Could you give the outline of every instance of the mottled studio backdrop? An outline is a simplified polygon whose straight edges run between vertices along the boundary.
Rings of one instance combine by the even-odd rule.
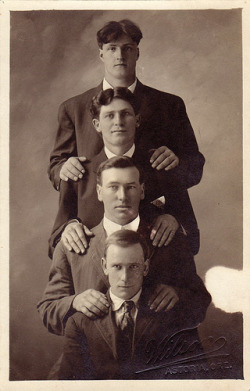
[[[184,99],[189,117],[193,126],[201,152],[205,155],[206,161],[203,178],[199,185],[189,191],[201,231],[201,248],[196,260],[198,270],[203,279],[208,270],[219,265],[240,270],[242,266],[242,93],[241,10],[144,11],[60,11],[10,12],[11,25],[10,144],[10,219],[11,225],[10,250],[10,310],[11,380],[45,379],[48,371],[60,354],[61,338],[49,334],[43,326],[36,310],[36,304],[40,298],[47,280],[50,262],[47,256],[47,241],[57,210],[58,194],[52,187],[46,173],[50,153],[56,135],[58,106],[64,100],[99,84],[103,76],[103,66],[99,59],[95,33],[108,21],[129,18],[140,25],[144,36],[140,44],[140,58],[137,65],[137,74],[142,83],[180,96]],[[216,332],[232,332],[232,340],[240,347],[240,329],[239,314],[229,314],[211,306],[206,320],[201,328],[201,335]],[[233,363],[240,368],[240,352]]]

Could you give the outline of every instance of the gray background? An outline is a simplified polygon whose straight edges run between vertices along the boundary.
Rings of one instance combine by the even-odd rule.
[[[10,151],[10,354],[11,380],[45,379],[48,371],[61,352],[61,338],[49,334],[43,326],[36,310],[36,304],[42,295],[48,276],[50,261],[47,256],[47,240],[57,211],[58,193],[52,188],[46,173],[49,156],[56,135],[58,106],[64,100],[97,85],[103,77],[103,66],[98,57],[98,49],[95,38],[96,32],[108,21],[129,18],[140,25],[144,36],[140,44],[140,56],[137,67],[138,78],[145,84],[181,96],[185,101],[189,117],[193,126],[200,149],[206,158],[203,179],[199,185],[189,191],[201,231],[201,248],[196,260],[198,272],[203,277],[209,268],[219,265],[242,270],[242,77],[241,10],[151,11],[49,11],[11,12]],[[227,333],[232,344],[231,350],[235,352],[235,346],[241,346],[241,314],[229,315],[211,306],[206,319],[200,330],[202,337],[212,333]],[[240,376],[241,355],[240,351],[230,355],[236,372],[225,372],[221,377]]]

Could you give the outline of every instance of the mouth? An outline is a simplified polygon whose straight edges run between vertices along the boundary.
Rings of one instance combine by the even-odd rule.
[[[118,209],[130,209],[130,206],[126,205],[119,205],[114,208]]]
[[[126,289],[131,288],[131,286],[119,286],[120,289]]]
[[[119,63],[121,64],[115,64],[115,67],[119,66],[117,67],[121,66],[125,67],[128,66],[124,63]]]
[[[126,133],[126,130],[122,129],[119,129],[111,131],[111,133]]]

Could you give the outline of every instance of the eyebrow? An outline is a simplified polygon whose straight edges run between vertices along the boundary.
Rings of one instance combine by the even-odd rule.
[[[108,184],[122,184],[120,182],[114,181],[110,181],[112,182],[108,182]],[[126,183],[126,185],[136,184],[136,182],[134,181],[132,182]]]
[[[126,43],[122,45],[120,45],[124,47],[125,46],[137,46],[137,44],[135,43]],[[120,44],[114,43],[109,43],[111,42],[107,43],[107,45],[112,46],[117,46]]]
[[[133,110],[129,107],[119,110],[112,110],[104,112],[104,114],[111,114],[117,112],[121,113],[129,110],[131,111]]]

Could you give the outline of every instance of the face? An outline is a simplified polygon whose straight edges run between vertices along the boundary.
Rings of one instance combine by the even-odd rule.
[[[123,35],[116,40],[103,45],[103,47],[100,51],[100,57],[104,64],[105,70],[105,76],[108,81],[112,82],[113,80],[126,81],[131,85],[135,79],[135,74],[136,62],[139,57],[139,50],[136,43],[127,35]]]
[[[125,146],[129,148],[133,145],[136,127],[139,125],[139,116],[135,115],[133,107],[131,106],[129,102],[116,98],[108,105],[102,106],[100,112],[99,119],[94,119],[93,123],[97,131],[101,133],[103,138],[104,143],[109,150],[112,150],[112,147]]]
[[[104,203],[105,216],[112,221],[120,225],[126,225],[137,217],[139,208],[140,200],[144,199],[144,185],[139,183],[139,170],[135,167],[130,167],[126,168],[112,168],[102,171],[102,184],[97,186],[98,200]]]
[[[144,254],[141,245],[138,243],[125,248],[113,244],[109,246],[106,256],[106,260],[103,258],[102,263],[104,272],[108,277],[112,293],[121,299],[128,300],[134,296],[140,289],[142,285],[144,276],[147,276],[149,265],[149,260],[144,261]]]

